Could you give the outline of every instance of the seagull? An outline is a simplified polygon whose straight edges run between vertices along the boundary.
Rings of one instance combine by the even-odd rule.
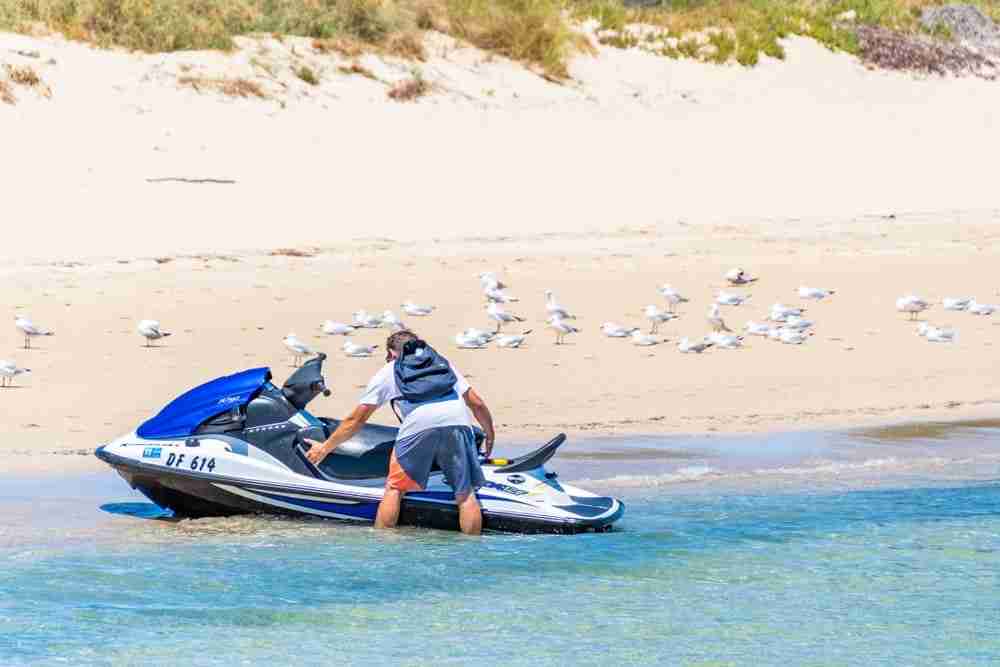
[[[481,285],[484,290],[490,289],[501,290],[507,287],[506,285],[500,281],[495,273],[491,272],[485,272],[478,275]]]
[[[561,319],[577,319],[574,315],[570,314],[566,309],[557,302],[554,293],[550,290],[545,290],[546,308],[549,317],[558,317]]]
[[[634,332],[638,332],[640,328],[636,327],[628,328],[613,322],[606,322],[601,325],[601,330],[604,335],[608,337],[621,338],[625,338],[631,336]]]
[[[741,295],[719,291],[717,295],[715,302],[720,305],[737,306],[741,305],[751,298],[751,294]]]
[[[300,363],[302,357],[313,355],[314,351],[310,347],[296,337],[295,333],[289,333],[283,340],[284,345],[293,353],[293,365],[297,367]]]
[[[826,289],[802,286],[798,288],[798,294],[800,298],[819,301],[835,294],[835,290]]]
[[[501,289],[497,288],[488,287],[483,290],[488,302],[500,303],[502,304],[518,302],[518,298],[508,294]]]
[[[347,324],[330,320],[326,320],[321,326],[321,330],[328,335],[341,335],[345,336],[349,335],[355,331],[355,327]]]
[[[932,342],[952,342],[955,338],[957,334],[954,329],[945,329],[932,325],[927,322],[920,322],[917,328],[917,334],[922,337],[926,338]]]
[[[799,316],[791,315],[785,320],[783,328],[785,329],[799,331],[804,331],[814,326],[814,322],[805,319]]]
[[[161,331],[159,322],[154,320],[141,320],[136,327],[139,334],[146,338],[146,346],[150,347],[153,341],[170,336],[171,333]]]
[[[482,338],[477,336],[468,335],[467,333],[457,333],[454,339],[457,347],[461,349],[483,349],[488,345],[489,339]]]
[[[930,304],[925,300],[914,295],[907,295],[897,299],[896,304],[896,309],[901,312],[905,312],[910,314],[910,319],[917,319],[920,313],[929,308]]]
[[[665,284],[657,289],[657,292],[663,296],[668,303],[668,310],[673,313],[675,306],[681,303],[685,303],[689,301],[689,299],[681,295],[678,291],[668,284]]]
[[[975,315],[989,316],[995,311],[996,307],[992,305],[980,303],[973,298],[968,307],[968,312]]]
[[[370,357],[375,350],[380,346],[376,345],[363,345],[357,344],[352,341],[346,341],[342,347],[343,350],[346,356],[351,357]]]
[[[718,303],[712,303],[708,313],[707,320],[715,332],[723,331],[728,332],[732,332],[726,325],[720,313],[720,309]]]
[[[742,347],[744,338],[741,336],[729,334],[714,333],[705,337],[704,341],[712,344],[717,347],[724,349],[737,349]]]
[[[527,330],[520,334],[516,334],[500,336],[497,340],[497,347],[502,348],[515,349],[520,348],[522,344],[526,341],[526,337],[530,334],[532,330]]]
[[[469,337],[480,339],[484,344],[493,340],[498,335],[494,332],[482,330],[472,327],[465,329],[462,333],[462,335]]]
[[[747,335],[760,336],[767,336],[771,327],[767,324],[763,323],[759,323],[752,321],[748,321],[744,328],[747,334]]]
[[[954,341],[957,335],[956,331],[952,329],[943,329],[935,327],[930,327],[923,336],[930,342],[945,342],[949,343]]]
[[[653,335],[644,334],[639,331],[633,331],[631,337],[632,344],[639,346],[653,346],[665,342]]]
[[[407,328],[394,312],[390,310],[385,310],[381,318],[382,323],[392,329],[397,330],[402,330]]]
[[[0,386],[5,387],[13,386],[13,379],[18,375],[25,373],[29,373],[31,369],[17,367],[13,361],[0,360]]]
[[[657,333],[660,324],[676,318],[677,316],[670,312],[661,311],[656,305],[649,305],[645,307],[644,312],[645,317],[651,322],[651,329],[650,333]]]
[[[965,311],[974,299],[967,297],[962,297],[958,298],[944,298],[942,303],[945,310],[958,311]]]
[[[563,344],[566,336],[574,333],[578,333],[580,330],[562,319],[557,317],[554,317],[549,320],[548,327],[556,332],[556,345]]]
[[[771,306],[771,310],[768,318],[770,321],[783,322],[790,316],[800,316],[805,312],[806,308],[789,307],[780,303],[776,303]]]
[[[401,306],[401,308],[405,314],[416,317],[428,316],[432,314],[432,313],[436,306],[423,305],[417,304],[411,301],[406,301]]]
[[[23,316],[15,316],[15,327],[25,336],[24,349],[30,349],[31,345],[31,338],[38,336],[53,336],[54,332],[43,329],[37,326],[29,319]]]
[[[503,325],[512,322],[524,322],[523,318],[511,313],[506,312],[501,305],[494,303],[490,303],[487,307],[487,313],[490,318],[497,322],[497,326],[496,330],[498,333]]]
[[[709,348],[713,346],[713,343],[708,341],[702,341],[692,342],[686,336],[678,342],[678,348],[681,353],[691,353],[700,354]]]
[[[772,327],[768,329],[767,336],[769,340],[780,341],[783,330],[784,329],[776,327]]]
[[[743,285],[751,283],[758,279],[755,277],[751,277],[746,273],[744,269],[738,267],[730,270],[725,274],[725,278],[731,285]]]
[[[812,334],[808,332],[794,330],[783,328],[779,330],[779,341],[785,344],[799,345],[805,342]]]
[[[366,310],[362,309],[353,313],[353,326],[360,328],[379,328],[383,323],[382,319],[378,315],[370,314]]]

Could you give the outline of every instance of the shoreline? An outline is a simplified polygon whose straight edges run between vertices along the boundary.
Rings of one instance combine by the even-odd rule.
[[[933,426],[948,430],[969,426],[1000,427],[1000,411],[989,406],[1000,406],[1000,401],[991,401],[983,405],[948,408],[948,412],[926,412],[920,416],[912,414],[883,415],[858,422],[818,422],[800,423],[793,427],[785,427],[776,421],[751,430],[687,430],[675,429],[655,431],[631,424],[626,428],[601,430],[582,426],[566,426],[564,432],[570,437],[565,451],[572,451],[575,442],[586,446],[613,440],[655,440],[674,441],[715,438],[730,440],[749,439],[759,443],[761,437],[774,436],[833,434],[850,435],[860,431],[895,430],[907,430]],[[58,449],[33,453],[0,451],[0,478],[25,479],[43,478],[105,472],[110,474],[114,471],[94,456],[93,449]],[[506,432],[511,436],[498,442],[501,452],[505,444],[518,450],[536,447],[549,437],[556,435],[557,431],[550,429],[521,429]],[[58,457],[63,465],[56,467],[52,465],[53,457]]]

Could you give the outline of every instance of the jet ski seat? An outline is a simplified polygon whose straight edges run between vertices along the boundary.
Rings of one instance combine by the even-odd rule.
[[[322,418],[323,426],[303,427],[297,434],[295,448],[299,455],[311,470],[318,476],[334,480],[358,480],[384,478],[388,475],[389,462],[395,441],[396,429],[377,425],[365,425],[357,435],[349,441],[341,444],[335,452],[326,457],[318,467],[309,463],[305,456],[310,446],[304,439],[323,441],[341,423],[337,420]]]
[[[323,426],[306,427],[300,430],[296,438],[295,450],[308,468],[320,477],[332,480],[362,480],[384,478],[388,475],[389,463],[397,432],[395,428],[378,425],[366,424],[358,434],[348,442],[343,443],[317,467],[308,462],[304,454],[310,447],[304,440],[308,439],[322,441],[338,427],[339,420],[320,418]],[[475,429],[477,446],[482,441],[483,435],[480,429]],[[432,468],[432,472],[440,470],[435,463]]]
[[[344,453],[336,452],[326,457],[319,467],[320,471],[326,476],[332,479],[355,480],[385,478],[388,474],[389,463],[394,441],[388,441],[367,450],[362,456],[356,457]]]

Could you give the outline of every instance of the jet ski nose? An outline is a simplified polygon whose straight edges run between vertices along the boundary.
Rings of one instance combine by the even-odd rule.
[[[101,445],[97,447],[94,453],[97,458],[103,461],[108,462],[108,457],[106,453],[106,449],[107,445]]]

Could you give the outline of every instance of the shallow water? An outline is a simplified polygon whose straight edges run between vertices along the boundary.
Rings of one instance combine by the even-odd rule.
[[[787,434],[769,438],[695,438],[596,440],[578,443],[553,465],[564,474],[625,498],[628,512],[615,533],[569,537],[489,535],[479,539],[413,528],[389,534],[337,523],[256,517],[169,522],[123,516],[97,509],[109,503],[140,503],[113,473],[62,481],[3,480],[0,502],[0,664],[226,664],[435,663],[578,664],[800,665],[995,664],[1000,660],[1000,436],[992,423],[913,433]],[[148,503],[109,507],[116,511],[150,511]]]

